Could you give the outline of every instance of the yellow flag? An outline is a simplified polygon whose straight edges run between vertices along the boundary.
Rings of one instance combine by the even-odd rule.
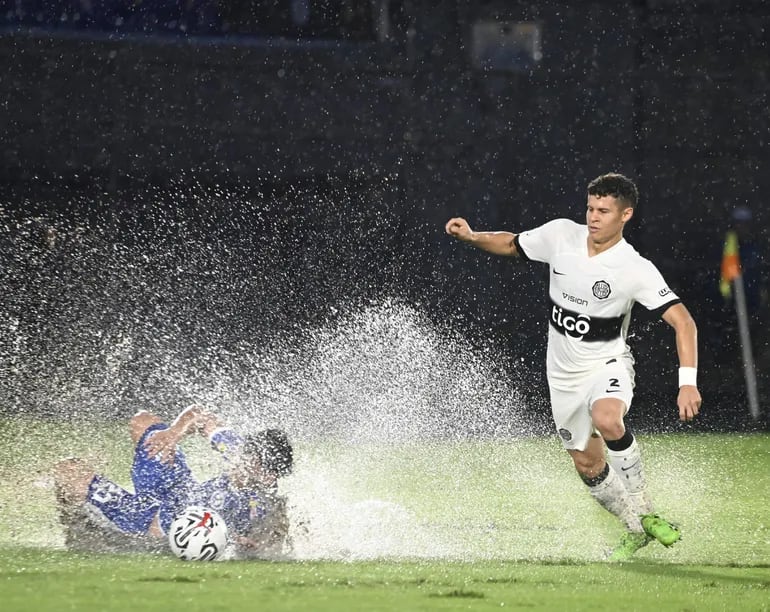
[[[731,297],[732,281],[741,274],[739,254],[739,247],[737,233],[733,230],[729,230],[726,235],[723,252],[723,256],[721,264],[720,289],[721,294],[726,298]]]

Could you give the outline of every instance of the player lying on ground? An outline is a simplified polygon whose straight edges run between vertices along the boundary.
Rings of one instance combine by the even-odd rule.
[[[680,420],[689,421],[698,415],[702,399],[696,385],[697,351],[697,327],[685,306],[667,285],[657,268],[623,239],[623,227],[632,218],[638,202],[637,186],[624,175],[612,173],[595,178],[587,187],[586,225],[560,218],[523,233],[473,231],[464,218],[452,218],[446,225],[447,234],[490,253],[546,263],[549,267],[549,326],[546,365],[553,419],[564,446],[593,498],[625,524],[627,532],[610,559],[624,561],[654,538],[668,547],[680,538],[677,528],[653,513],[642,465],[641,452],[633,434],[625,427],[624,418],[632,404],[634,384],[634,361],[627,340],[632,305],[637,302],[661,317],[674,329],[679,363],[679,391],[677,399]]]
[[[64,459],[55,467],[55,488],[67,546],[72,549],[111,551],[166,551],[167,547],[166,533],[176,515],[189,505],[200,505],[217,511],[224,519],[232,536],[234,557],[277,558],[289,554],[288,521],[285,498],[277,492],[278,478],[292,472],[293,450],[283,430],[270,429],[241,437],[232,430],[224,428],[216,416],[201,406],[194,405],[183,411],[169,426],[154,414],[142,410],[130,420],[130,435],[135,446],[131,475],[135,493],[130,493],[77,458]],[[229,466],[225,473],[200,483],[194,477],[178,444],[184,437],[195,432],[209,438],[213,448],[222,453]]]

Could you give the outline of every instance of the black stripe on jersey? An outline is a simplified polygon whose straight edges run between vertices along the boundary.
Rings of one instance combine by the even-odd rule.
[[[585,314],[572,311],[556,304],[553,300],[549,300],[551,305],[549,320],[550,325],[560,334],[586,342],[609,341],[621,336],[622,326],[625,316],[607,318],[591,317]]]
[[[668,308],[672,306],[682,302],[680,298],[676,298],[657,308],[650,311],[650,313],[658,317],[662,317],[662,316]]]
[[[520,234],[516,234],[514,238],[514,243],[518,253],[521,258],[527,261],[531,261],[530,259],[524,251],[521,246],[519,240]]]

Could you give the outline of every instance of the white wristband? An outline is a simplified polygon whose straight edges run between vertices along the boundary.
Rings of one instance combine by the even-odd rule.
[[[679,387],[685,386],[686,385],[697,386],[697,368],[693,367],[680,367],[678,371]]]

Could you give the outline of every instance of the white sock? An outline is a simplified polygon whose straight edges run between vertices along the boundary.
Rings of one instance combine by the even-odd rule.
[[[629,531],[640,532],[644,531],[637,513],[628,491],[624,486],[618,475],[612,467],[608,465],[608,474],[604,480],[598,484],[589,486],[589,490],[593,498],[604,508],[621,520]]]
[[[610,464],[631,496],[637,514],[648,514],[653,512],[653,505],[647,491],[647,486],[640,449],[635,438],[631,445],[623,451],[608,450],[608,458]]]

